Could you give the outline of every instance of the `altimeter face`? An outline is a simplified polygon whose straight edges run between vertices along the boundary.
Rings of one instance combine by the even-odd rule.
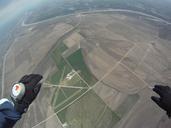
[[[15,83],[12,89],[12,97],[15,99],[19,100],[23,97],[25,92],[25,88],[24,84],[20,83],[17,83],[16,85]]]
[[[12,92],[14,96],[18,96],[20,94],[21,90],[21,86],[19,84],[15,84],[12,89]]]

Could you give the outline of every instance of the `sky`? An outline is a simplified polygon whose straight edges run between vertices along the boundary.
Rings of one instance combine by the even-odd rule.
[[[27,9],[32,8],[39,4],[40,2],[49,1],[47,0],[0,0],[0,27],[8,23],[21,14],[23,14]],[[142,0],[143,1],[153,2],[154,1],[158,2],[171,3],[171,0]],[[140,1],[142,1],[140,0],[138,0]]]
[[[41,1],[42,0],[0,0],[0,26],[5,25],[7,23],[8,23],[15,18],[24,12],[28,9],[33,7]],[[8,1],[6,2],[3,1]]]
[[[3,8],[9,4],[12,0],[0,0],[0,9]]]

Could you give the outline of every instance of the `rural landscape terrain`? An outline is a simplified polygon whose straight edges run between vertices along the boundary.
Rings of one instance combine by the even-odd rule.
[[[154,10],[148,13],[135,8],[131,10],[132,6],[122,9],[114,9],[108,5],[102,8],[101,4],[95,7],[87,9],[90,4],[82,4],[85,5],[83,9],[75,8],[81,6],[76,6],[69,7],[69,11],[74,11],[71,14],[67,12],[54,17],[55,11],[53,10],[46,11],[43,15],[40,7],[39,9],[26,13],[23,19],[18,24],[14,38],[12,44],[6,53],[3,64],[2,81],[2,96],[8,96],[10,92],[11,86],[14,83],[25,74],[34,73],[41,73],[44,77],[42,87],[40,93],[35,101],[30,107],[27,113],[23,115],[23,118],[17,123],[16,128],[168,128],[171,124],[164,111],[151,101],[150,96],[155,95],[151,89],[156,84],[170,85],[171,81],[171,39],[169,36],[171,32],[170,26],[169,17],[163,17]]]

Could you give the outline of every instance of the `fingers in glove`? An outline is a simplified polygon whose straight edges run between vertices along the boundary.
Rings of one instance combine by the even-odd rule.
[[[37,84],[34,89],[33,87],[32,90],[27,91],[27,92],[25,96],[25,101],[29,101],[27,102],[32,103],[34,99],[35,99],[40,91],[41,87],[41,83]]]
[[[29,81],[31,81],[33,76],[32,75],[31,73],[30,75],[27,75],[22,81],[18,81],[24,84],[27,84],[31,82]]]
[[[171,117],[171,113],[167,111],[166,114],[167,114],[170,119]]]
[[[162,98],[164,94],[167,89],[166,90],[167,86],[155,85],[155,88],[154,86],[153,91],[160,95]]]
[[[20,83],[24,83],[28,77],[28,75],[26,75],[22,77],[19,81]]]
[[[37,74],[31,74],[30,77],[31,77],[30,84],[33,84],[31,85],[35,86],[40,82],[43,77],[41,75]]]
[[[160,100],[160,98],[153,96],[151,98],[159,107],[163,108],[163,106]]]
[[[40,91],[41,87],[41,83],[37,84],[33,90],[33,94],[32,95],[29,99],[32,103],[33,102],[37,96]]]
[[[154,87],[159,89],[163,91],[165,91],[171,88],[168,86],[159,85],[155,85]]]
[[[38,94],[41,88],[41,85],[43,84],[40,83],[36,85],[34,89],[35,90],[33,90],[36,95]]]

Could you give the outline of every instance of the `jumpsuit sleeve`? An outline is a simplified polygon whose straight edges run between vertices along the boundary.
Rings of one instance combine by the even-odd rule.
[[[13,127],[17,121],[21,118],[21,114],[17,112],[14,108],[14,106],[12,102],[7,99],[1,99],[0,102],[0,128],[13,128]]]

